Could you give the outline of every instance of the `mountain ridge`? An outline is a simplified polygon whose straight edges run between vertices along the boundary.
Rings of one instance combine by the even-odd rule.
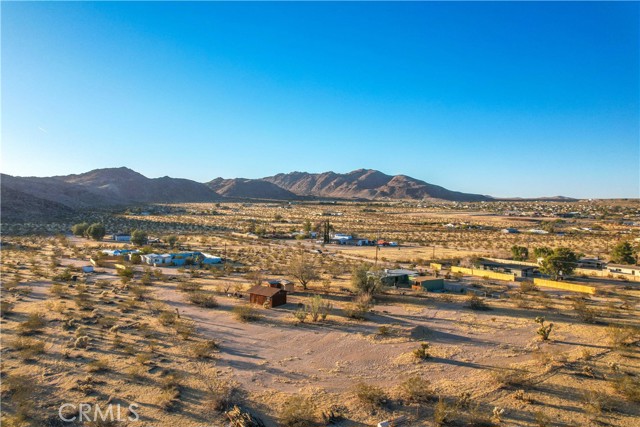
[[[388,175],[375,169],[358,169],[345,173],[328,172],[314,173],[295,171],[256,179],[238,178],[217,178],[205,183],[182,178],[161,177],[149,178],[127,167],[95,169],[84,173],[46,177],[22,177],[0,174],[2,195],[2,219],[11,219],[27,214],[33,217],[58,217],[68,215],[79,209],[96,209],[144,203],[192,203],[239,199],[292,200],[335,199],[350,200],[438,200],[462,202],[524,200],[546,200],[569,201],[574,199],[558,196],[550,198],[495,198],[491,196],[454,191],[404,175]]]

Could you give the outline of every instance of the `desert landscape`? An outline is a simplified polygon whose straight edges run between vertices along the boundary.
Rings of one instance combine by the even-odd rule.
[[[512,259],[512,247],[527,248],[532,266],[536,247],[569,248],[585,259],[597,258],[607,262],[618,242],[638,243],[640,210],[637,200],[601,202],[426,202],[418,201],[354,202],[337,200],[330,203],[309,201],[228,202],[148,205],[89,215],[80,211],[71,218],[48,222],[3,224],[2,256],[3,418],[4,425],[59,425],[59,406],[66,402],[91,403],[91,408],[135,404],[139,420],[108,423],[92,419],[87,425],[163,425],[368,426],[387,421],[392,425],[505,425],[532,426],[635,425],[639,416],[638,283],[627,274],[586,275],[582,270],[564,281],[595,287],[593,294],[535,286],[536,277],[501,280],[451,271],[457,266],[472,266],[483,259]],[[126,251],[147,254],[181,252],[214,254],[217,264],[148,265]],[[291,284],[284,304],[276,306],[249,302],[252,287],[271,288],[268,281]],[[414,276],[406,283],[389,285],[384,279],[400,268],[421,276],[444,278],[445,289],[431,291],[415,287]],[[333,237],[345,233],[371,240],[367,245],[322,240],[321,232],[328,223]],[[104,231],[129,233],[129,242],[113,241],[114,236],[87,237],[87,225],[104,224]],[[79,417],[78,406],[69,406],[64,418]],[[548,233],[526,232],[545,228]],[[515,227],[523,232],[504,232]]]
[[[13,1],[0,2],[1,73],[0,180],[0,427],[640,427],[640,1],[587,2],[451,1]]]

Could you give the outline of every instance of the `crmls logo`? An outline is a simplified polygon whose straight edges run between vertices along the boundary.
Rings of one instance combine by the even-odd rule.
[[[81,403],[77,404],[71,403],[66,403],[61,405],[58,412],[60,419],[66,422],[81,421],[88,421],[97,422],[99,419],[103,421],[124,421],[123,415],[129,414],[125,417],[130,421],[139,421],[139,416],[136,410],[140,405],[134,403],[129,405],[124,411],[119,403],[115,405],[110,404],[103,408],[95,404]]]

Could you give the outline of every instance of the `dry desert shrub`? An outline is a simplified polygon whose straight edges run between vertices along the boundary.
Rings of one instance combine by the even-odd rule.
[[[434,392],[429,381],[418,376],[413,376],[408,378],[400,384],[400,393],[403,399],[408,402],[418,404],[431,402],[434,398]]]
[[[24,321],[18,325],[18,333],[21,335],[32,335],[38,333],[42,331],[46,324],[45,315],[38,313],[30,313],[25,321]]]
[[[345,306],[344,310],[347,317],[359,320],[364,320],[367,314],[373,305],[373,299],[370,294],[360,294],[354,298],[353,302],[350,303]]]
[[[608,338],[612,349],[622,352],[628,352],[637,340],[639,333],[638,329],[631,326],[610,325],[607,329]]]
[[[182,338],[183,340],[187,340],[195,333],[196,329],[196,323],[192,319],[182,318],[177,320],[174,326],[176,334]]]
[[[280,412],[280,425],[287,427],[310,427],[315,425],[314,416],[315,409],[310,399],[300,395],[296,396],[292,396],[285,401],[282,409]]]
[[[623,396],[629,401],[634,402],[640,402],[640,380],[637,379],[628,375],[617,375],[612,381],[612,385],[615,390]]]
[[[355,395],[360,402],[362,404],[372,410],[383,406],[387,402],[388,398],[386,394],[382,388],[372,385],[361,382],[354,387],[354,391]]]
[[[242,322],[249,322],[256,321],[260,319],[260,315],[257,311],[252,305],[248,304],[242,304],[234,307],[232,311],[233,314],[236,319]]]
[[[215,296],[210,293],[199,291],[189,293],[188,298],[189,301],[194,304],[206,308],[215,308],[219,305]]]
[[[189,348],[189,350],[192,356],[198,359],[204,359],[211,358],[213,353],[218,350],[218,344],[213,340],[206,340],[193,343]]]
[[[481,311],[484,310],[489,310],[490,308],[483,299],[478,296],[474,294],[473,294],[469,296],[466,301],[465,306],[473,310]]]
[[[530,386],[530,381],[527,375],[527,372],[520,369],[507,368],[502,370],[496,371],[493,375],[494,380],[503,388],[509,387],[514,388],[525,388]]]
[[[26,360],[34,360],[39,355],[45,353],[45,343],[42,341],[25,337],[18,337],[10,342],[10,346],[16,351],[21,359]]]

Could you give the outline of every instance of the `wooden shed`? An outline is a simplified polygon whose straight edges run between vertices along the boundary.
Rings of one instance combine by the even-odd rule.
[[[285,290],[274,287],[257,285],[248,290],[250,302],[256,304],[263,306],[266,304],[267,307],[275,307],[286,304],[286,297],[287,293]]]

